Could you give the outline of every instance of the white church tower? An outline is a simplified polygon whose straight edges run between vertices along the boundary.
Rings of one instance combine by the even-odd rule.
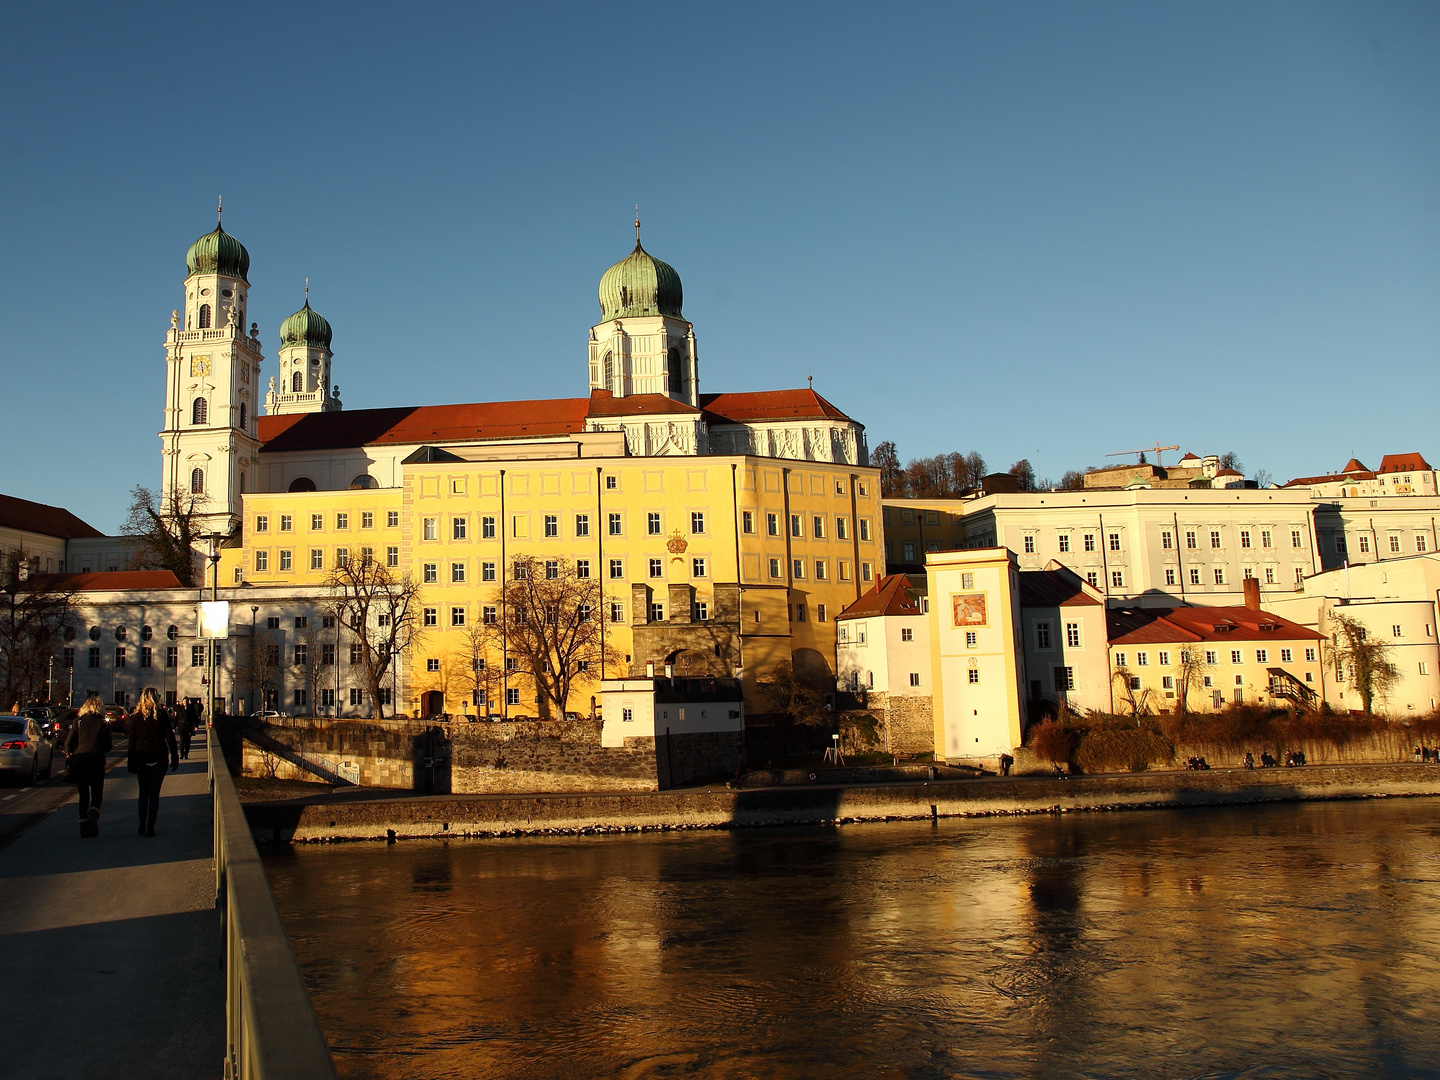
[[[339,411],[342,407],[339,397],[339,388],[330,384],[332,330],[327,320],[311,309],[308,300],[309,287],[307,278],[304,307],[284,320],[280,327],[279,375],[271,378],[265,401],[267,415]]]
[[[256,408],[262,354],[256,323],[245,333],[249,256],[243,244],[218,227],[195,242],[187,253],[184,311],[173,312],[166,340],[167,373],[162,452],[162,501],[168,507],[175,492],[187,505],[191,496],[198,497],[206,531],[228,533],[240,522],[243,494],[258,451]]]
[[[608,269],[600,280],[598,292],[602,321],[591,328],[589,344],[589,385],[592,390],[608,390],[616,399],[639,394],[660,394],[692,406],[698,406],[698,353],[693,327],[682,314],[683,291],[679,275],[672,267],[648,254],[640,244],[640,221],[636,218],[636,249],[626,258]]]

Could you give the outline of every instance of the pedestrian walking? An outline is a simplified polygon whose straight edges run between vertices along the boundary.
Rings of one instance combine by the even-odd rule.
[[[178,749],[173,730],[161,713],[157,696],[153,688],[146,688],[141,695],[136,713],[129,720],[129,771],[136,774],[139,785],[139,835],[154,837],[161,788],[166,770],[167,750],[170,770],[179,770]]]
[[[106,755],[113,744],[103,705],[98,694],[90,694],[82,705],[66,739],[64,749],[67,756],[66,774],[77,786],[81,838],[97,837],[102,799]]]
[[[195,726],[194,720],[188,708],[178,707],[171,710],[174,720],[174,726],[179,746],[179,755],[182,760],[188,760]]]

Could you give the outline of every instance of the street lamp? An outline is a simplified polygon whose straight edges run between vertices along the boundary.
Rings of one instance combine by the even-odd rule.
[[[258,612],[258,605],[251,605],[252,619],[250,654],[250,665],[251,669],[250,676],[250,698],[252,706],[252,713],[256,711],[253,698],[254,686],[258,664],[255,651],[256,647],[256,616]]]

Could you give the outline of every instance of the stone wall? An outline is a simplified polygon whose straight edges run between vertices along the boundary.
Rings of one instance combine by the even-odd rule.
[[[905,695],[871,691],[865,698],[865,708],[875,716],[888,736],[889,751],[896,754],[920,754],[934,752],[934,731],[932,698],[928,696]]]
[[[659,788],[666,789],[699,780],[713,779],[728,780],[740,770],[742,763],[742,733],[737,731],[666,734],[661,734],[654,740]]]
[[[626,738],[624,747],[601,747],[600,740],[601,723],[596,720],[452,724],[450,774],[454,793],[514,792],[652,791],[658,788],[654,739],[648,738]]]
[[[282,720],[264,727],[262,734],[327,768],[357,768],[359,785],[414,790],[449,790],[442,776],[432,783],[429,761],[446,759],[444,748],[449,741],[442,727],[404,718],[384,721],[313,719]],[[244,744],[242,775],[307,780],[319,779],[313,773],[247,740]]]

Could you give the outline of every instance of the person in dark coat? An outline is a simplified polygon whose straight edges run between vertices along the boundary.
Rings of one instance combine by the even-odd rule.
[[[64,744],[70,774],[77,787],[81,837],[97,837],[102,799],[106,756],[113,744],[103,705],[98,695],[91,694],[81,706]]]
[[[139,835],[153,838],[161,788],[166,770],[167,750],[170,770],[177,770],[179,765],[178,749],[173,730],[162,714],[155,690],[148,688],[142,692],[136,713],[129,720],[129,769],[136,774],[139,785]]]
[[[188,707],[176,707],[168,711],[173,715],[174,728],[179,744],[179,755],[181,759],[188,759],[195,726],[195,721]]]

